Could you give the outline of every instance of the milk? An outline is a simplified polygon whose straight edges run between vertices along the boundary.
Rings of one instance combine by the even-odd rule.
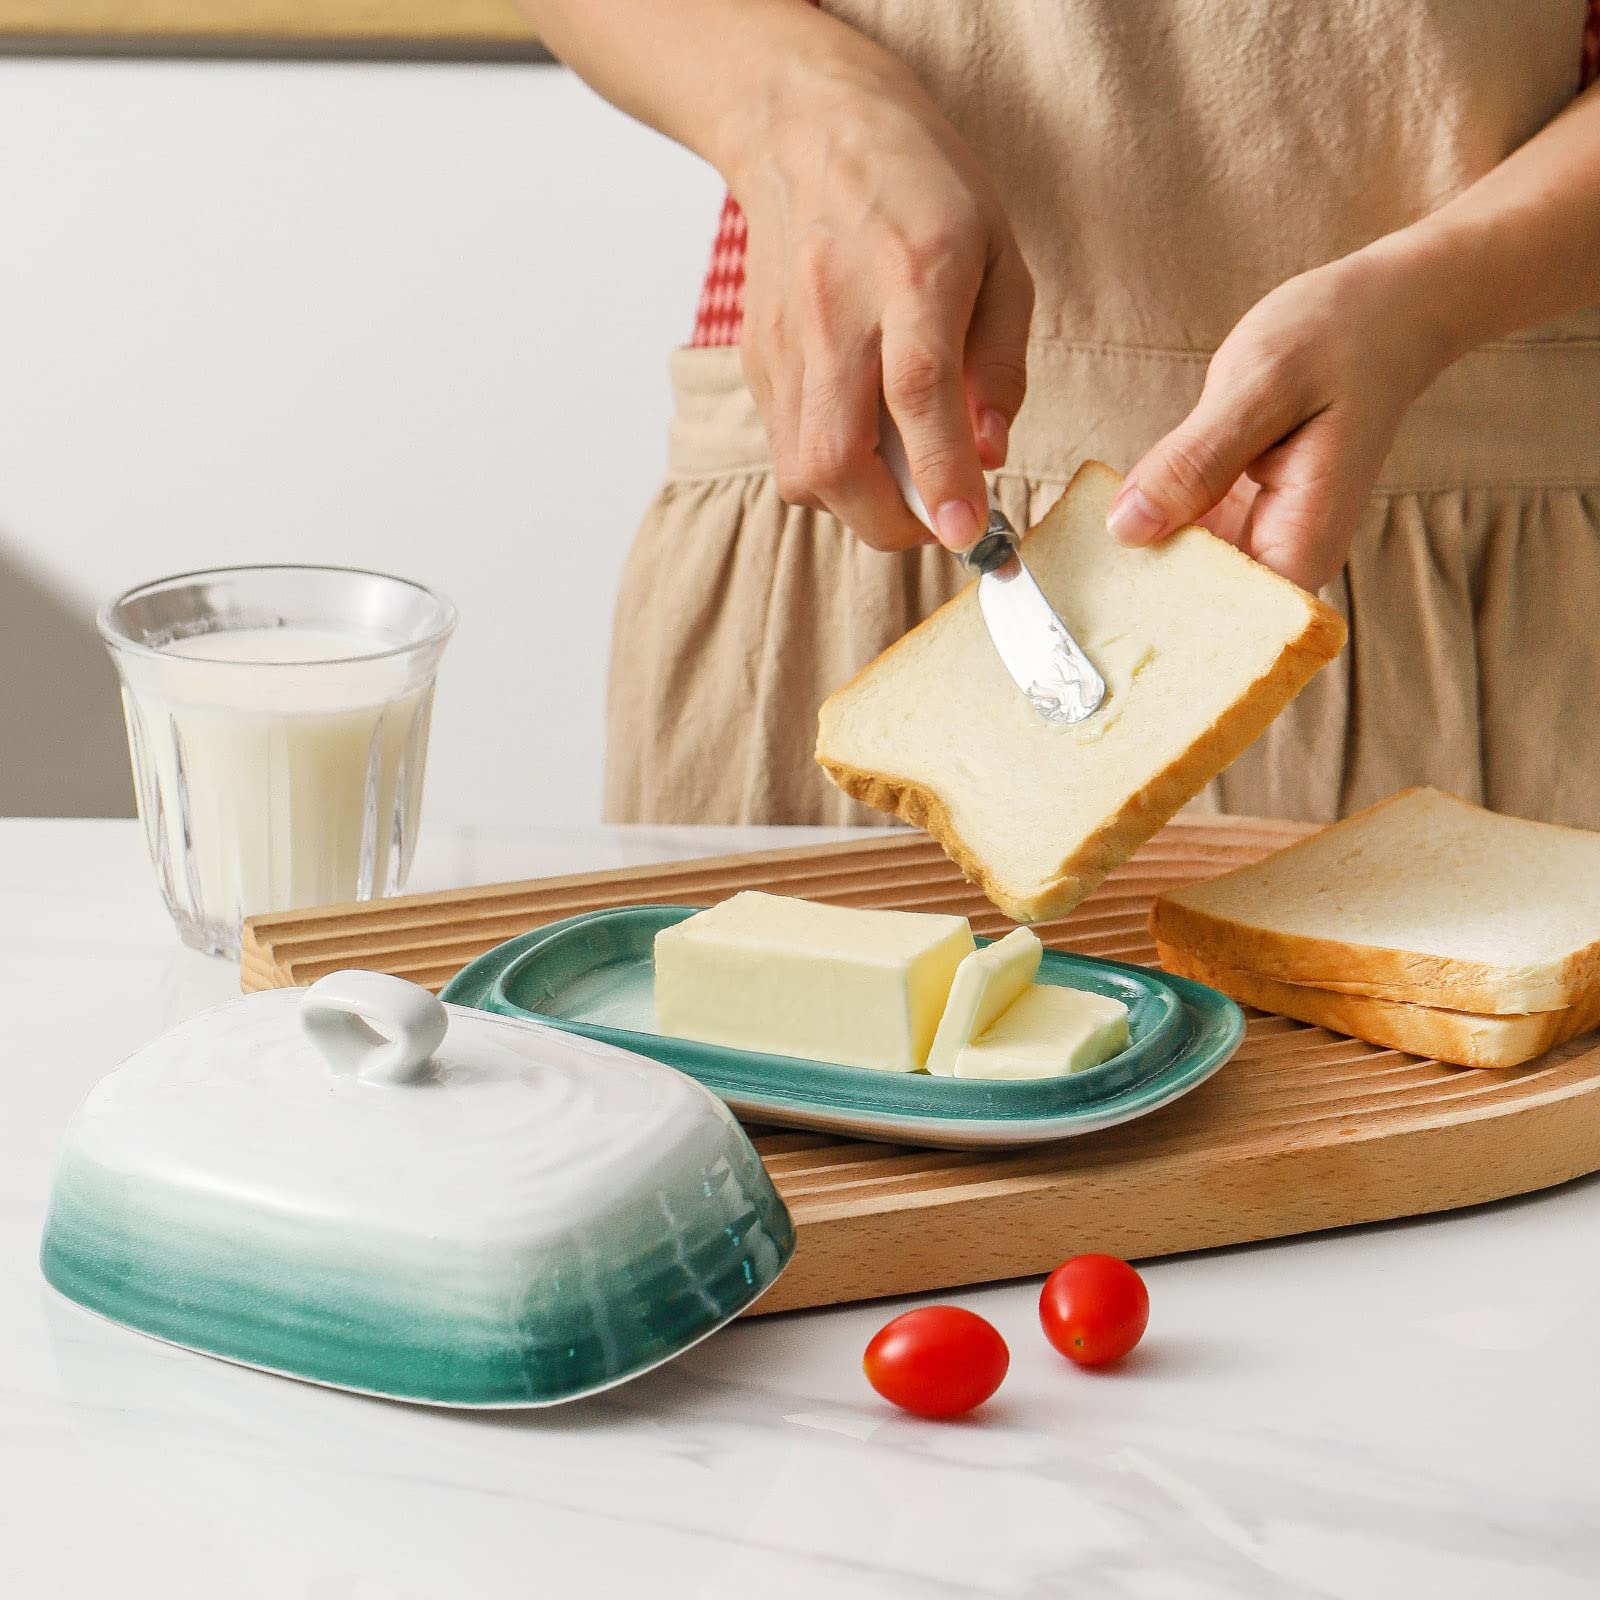
[[[382,654],[393,642],[366,632],[283,626],[200,633],[119,659],[140,814],[165,895],[190,940],[218,950],[236,949],[240,919],[263,912],[367,898],[392,891],[402,881],[414,849],[432,697],[432,664],[421,670],[413,652]]]

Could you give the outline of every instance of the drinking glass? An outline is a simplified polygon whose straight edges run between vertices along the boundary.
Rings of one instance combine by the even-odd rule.
[[[188,573],[141,585],[106,604],[97,621],[119,673],[139,815],[164,898],[185,943],[209,953],[238,955],[242,919],[264,912],[373,898],[399,890],[415,849],[435,676],[457,616],[449,601],[413,582],[374,572],[322,566],[266,565]]]

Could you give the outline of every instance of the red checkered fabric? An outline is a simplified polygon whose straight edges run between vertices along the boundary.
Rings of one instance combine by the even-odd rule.
[[[738,345],[742,333],[747,225],[744,215],[730,193],[724,200],[710,264],[700,297],[691,344],[697,347]],[[1590,0],[1582,44],[1580,90],[1600,78],[1600,0]]]
[[[730,193],[724,200],[710,264],[701,293],[692,342],[696,347],[738,345],[742,328],[747,228],[745,216]]]

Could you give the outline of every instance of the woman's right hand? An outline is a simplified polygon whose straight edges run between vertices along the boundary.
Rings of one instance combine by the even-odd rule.
[[[963,550],[979,536],[988,518],[983,470],[1004,463],[1009,429],[1022,402],[1033,286],[998,197],[978,162],[906,68],[863,39],[859,48],[792,62],[776,87],[752,98],[727,175],[748,223],[743,343],[744,370],[761,410],[785,500],[829,510],[871,547],[892,551],[928,541],[877,452],[880,392],[901,432],[915,482],[945,546]]]

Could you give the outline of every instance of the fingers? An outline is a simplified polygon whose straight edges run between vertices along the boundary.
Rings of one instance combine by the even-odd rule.
[[[1155,445],[1131,471],[1107,512],[1108,529],[1128,545],[1151,544],[1187,524],[1200,521],[1221,504],[1248,467],[1303,420],[1294,391],[1269,370],[1244,370],[1214,360],[1200,399],[1185,421]]]
[[[1187,418],[1137,464],[1107,511],[1108,528],[1127,544],[1151,544],[1188,522],[1203,523],[1259,561],[1302,586],[1315,591],[1333,579],[1341,568],[1401,419],[1417,390],[1417,376],[1404,363],[1396,372],[1385,364],[1389,338],[1383,316],[1363,313],[1361,298],[1351,300],[1351,280],[1320,269],[1282,284],[1245,314],[1211,360],[1201,397]]]
[[[902,437],[913,480],[930,514],[939,542],[953,550],[966,550],[980,537],[987,520],[987,492],[966,394],[962,345],[972,309],[972,296],[961,297],[965,303],[924,295],[914,310],[908,307],[885,319],[882,353],[882,378],[884,399]]]
[[[1215,362],[1200,400],[1185,422],[1154,447],[1132,471],[1107,512],[1108,527],[1123,543],[1149,545],[1187,523],[1200,523],[1283,576],[1313,592],[1334,579],[1347,558],[1351,537],[1377,474],[1391,429],[1353,427],[1348,405],[1310,406],[1283,376],[1264,364],[1237,379]]]
[[[987,273],[974,305],[965,343],[965,369],[967,401],[982,467],[993,470],[1006,461],[1010,428],[1021,406],[1026,388],[1026,352],[1035,294],[1031,275],[1014,243],[1007,240]]]
[[[874,351],[851,358],[822,352],[805,366],[794,462],[800,484],[873,550],[894,551],[930,542],[930,534],[910,512],[878,450],[879,394],[879,365]],[[780,474],[780,492],[788,494]]]
[[[1243,548],[1250,511],[1259,492],[1259,486],[1249,475],[1239,477],[1222,501],[1208,513],[1199,519],[1199,524],[1227,542]]]
[[[833,251],[821,247],[794,251],[790,264],[794,281],[784,303],[801,328],[797,341],[779,337],[760,341],[768,355],[769,409],[765,408],[779,491],[785,500],[830,511],[871,549],[898,550],[929,542],[930,536],[908,509],[877,451],[880,368],[878,332],[870,307],[852,294]]]
[[[1031,280],[1008,232],[986,252],[970,226],[949,224],[900,235],[874,259],[878,271],[863,276],[836,228],[811,229],[759,278],[748,279],[743,351],[745,369],[769,435],[780,492],[788,502],[828,509],[874,549],[898,550],[929,541],[877,451],[880,406],[886,406],[901,436],[911,477],[942,543],[961,551],[979,539],[989,515],[984,468],[1004,462],[1010,425],[1020,407],[1026,376],[1026,347],[1033,295]]]
[[[1304,498],[1286,490],[1263,490],[1252,508],[1243,548],[1257,560],[1304,589],[1316,593],[1337,576],[1348,554],[1349,536],[1337,537],[1330,519],[1313,515]]]
[[[1251,465],[1251,474],[1261,486],[1253,499],[1237,542],[1252,557],[1309,591],[1316,592],[1335,578],[1347,559],[1352,537],[1367,503],[1383,454],[1359,439],[1349,438],[1336,415],[1325,411]]]
[[[803,370],[791,340],[781,306],[770,306],[751,297],[747,299],[740,349],[742,367],[762,420],[774,462],[777,483],[781,497],[790,504],[823,510],[822,502],[808,487],[798,465],[799,427]]]

